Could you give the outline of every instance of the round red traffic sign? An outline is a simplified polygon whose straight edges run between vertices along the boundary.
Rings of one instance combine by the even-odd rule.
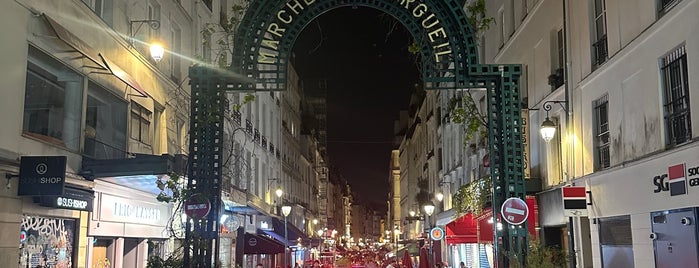
[[[210,211],[211,205],[208,199],[199,194],[194,194],[184,204],[185,208],[184,209],[187,216],[198,219],[206,217]]]
[[[513,225],[518,225],[523,223],[527,220],[529,212],[528,206],[525,201],[519,198],[515,197],[511,197],[504,201],[501,208],[501,214],[504,220],[509,223]]]

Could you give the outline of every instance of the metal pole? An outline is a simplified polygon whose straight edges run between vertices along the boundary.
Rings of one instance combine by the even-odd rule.
[[[284,240],[285,238],[284,244],[285,248],[284,249],[284,257],[283,268],[286,268],[287,264],[287,254],[288,240],[287,235],[288,237],[287,219],[287,216],[285,216],[284,219],[284,226],[285,230],[284,235],[285,233]]]

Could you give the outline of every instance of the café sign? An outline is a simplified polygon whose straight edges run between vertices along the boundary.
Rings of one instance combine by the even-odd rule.
[[[59,196],[64,194],[65,176],[67,156],[22,156],[20,162],[18,196]]]

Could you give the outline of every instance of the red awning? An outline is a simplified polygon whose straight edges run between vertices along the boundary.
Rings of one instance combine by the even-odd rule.
[[[486,208],[480,215],[474,216],[471,212],[451,222],[446,225],[446,241],[448,245],[467,243],[493,243],[494,233],[492,219],[493,216],[491,208]],[[528,231],[532,237],[536,237],[536,228],[539,224],[538,217],[538,206],[535,197],[527,195],[526,202],[530,212],[527,221],[528,227]]]
[[[471,243],[478,243],[478,229],[477,222],[475,218],[472,213],[467,213],[467,214],[451,222],[446,225],[446,241],[448,245],[456,244]]]

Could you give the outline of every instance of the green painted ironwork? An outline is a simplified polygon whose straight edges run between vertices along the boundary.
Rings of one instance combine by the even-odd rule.
[[[286,89],[287,67],[294,43],[301,32],[313,19],[330,10],[341,7],[362,6],[377,9],[395,17],[411,34],[419,46],[422,63],[422,78],[426,89],[467,89],[478,88],[487,90],[488,108],[489,140],[491,160],[490,166],[493,189],[493,212],[495,219],[499,217],[501,204],[509,197],[518,197],[525,200],[525,187],[522,152],[521,100],[519,82],[521,65],[478,64],[478,55],[476,41],[460,0],[393,0],[253,0],[238,28],[234,41],[233,61],[228,73],[235,73],[236,77],[197,66],[190,68],[190,76],[192,87],[192,110],[190,148],[190,169],[216,167],[219,173],[214,176],[202,169],[189,175],[190,183],[197,180],[196,187],[208,187],[220,196],[220,162],[213,161],[210,155],[218,155],[222,136],[223,90],[248,91],[281,91]],[[519,226],[511,226],[502,221],[504,228],[500,231],[494,228],[496,255],[507,268],[508,261],[503,255],[515,255],[522,259],[527,245],[526,223]],[[424,21],[416,16],[414,7],[424,3],[425,13],[434,14],[447,38],[448,45],[434,44],[434,29],[425,29]],[[196,264],[193,260],[211,260],[211,247],[195,252],[191,259],[185,254],[185,267],[211,267],[211,263]],[[279,13],[290,5],[296,8],[292,20],[279,31]],[[211,232],[215,229],[206,224],[199,227]],[[452,53],[439,53],[448,48]],[[210,216],[207,222],[216,222]],[[195,233],[187,231],[188,238]],[[209,122],[211,115],[215,122]],[[207,185],[199,184],[207,180]]]
[[[330,0],[296,1],[262,0],[253,2],[241,22],[235,40],[231,70],[248,78],[255,79],[256,82],[239,83],[234,89],[246,91],[275,90],[285,90],[286,76],[288,60],[294,43],[301,32],[313,19],[330,10],[343,7],[362,6],[373,8],[391,15],[404,25],[419,46],[422,63],[422,75],[427,89],[452,89],[465,87],[467,83],[467,65],[478,62],[477,46],[470,26],[459,1],[427,0],[423,2],[428,9],[415,11],[415,7],[421,2],[416,1],[354,0]],[[423,18],[415,18],[416,11],[435,15],[448,38],[449,45],[441,47],[431,44],[430,30],[435,29],[423,27]],[[279,10],[286,8],[288,3],[300,3],[303,8],[284,28],[283,36],[275,36],[268,31],[277,18]],[[263,63],[265,58],[260,54],[268,53],[276,55],[273,62]],[[277,42],[277,50],[264,49],[270,45],[270,40]],[[450,50],[452,53],[436,56],[439,52]],[[433,20],[428,20],[425,24],[429,24]],[[313,2],[306,6],[305,2]]]
[[[192,66],[189,71],[191,91],[190,135],[189,144],[188,174],[187,188],[191,189],[193,193],[208,198],[210,205],[210,210],[207,216],[201,219],[187,219],[185,226],[185,247],[192,250],[184,250],[183,260],[187,267],[211,267],[212,256],[218,256],[219,230],[219,217],[221,194],[222,164],[223,154],[222,145],[223,121],[226,102],[224,89],[231,84],[232,78],[210,68],[199,66]]]

